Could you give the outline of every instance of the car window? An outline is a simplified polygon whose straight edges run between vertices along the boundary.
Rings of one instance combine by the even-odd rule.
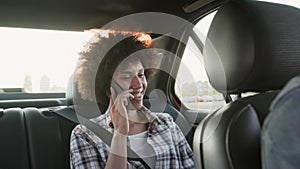
[[[299,8],[300,8],[300,1],[298,0],[259,0],[262,1],[269,2],[283,4],[293,6]]]
[[[175,86],[175,92],[178,97],[181,101],[187,108],[205,111],[213,111],[225,104],[225,102],[222,94],[216,91],[211,85],[208,80],[206,72],[204,68],[203,59],[201,49],[197,43],[197,39],[190,37],[186,45],[176,79]],[[212,19],[216,12],[213,12],[201,19],[196,25],[194,29],[195,32],[200,41],[204,43]]]
[[[78,57],[77,52],[83,47],[83,43],[88,39],[89,35],[84,32],[78,32],[56,31],[31,29],[11,28],[2,28],[0,30],[0,34],[1,56],[0,54],[2,72],[0,70],[0,93],[13,92],[43,93],[48,92],[65,92],[66,90],[67,82],[73,71]]]

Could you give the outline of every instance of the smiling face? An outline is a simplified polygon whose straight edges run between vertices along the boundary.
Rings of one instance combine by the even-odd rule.
[[[144,68],[142,64],[139,60],[135,60],[131,59],[131,60],[123,62],[119,65],[115,72],[113,76],[113,78],[116,82],[123,90],[127,90],[131,89],[134,90],[130,93],[135,97],[131,99],[131,103],[134,108],[138,110],[143,106],[143,99],[147,86],[147,81],[144,72]]]

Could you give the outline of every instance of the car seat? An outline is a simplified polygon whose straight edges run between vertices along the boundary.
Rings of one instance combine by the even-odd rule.
[[[218,10],[211,24],[204,47],[204,63],[210,82],[214,88],[226,95],[236,94],[240,96],[245,94],[251,92],[251,96],[244,97],[239,97],[234,101],[229,102],[224,106],[215,112],[210,114],[200,123],[195,132],[193,146],[195,157],[195,161],[197,168],[210,169],[261,169],[260,141],[261,129],[265,118],[269,112],[269,107],[271,103],[288,80],[300,73],[300,9],[293,7],[269,2],[240,0],[241,1],[226,1]]]

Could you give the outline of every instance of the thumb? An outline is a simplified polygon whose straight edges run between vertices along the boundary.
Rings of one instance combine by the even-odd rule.
[[[111,95],[110,96],[110,100],[112,103],[113,104],[115,100],[114,98],[116,97],[115,94],[116,96],[115,91],[112,86],[111,88],[110,86],[110,91]]]

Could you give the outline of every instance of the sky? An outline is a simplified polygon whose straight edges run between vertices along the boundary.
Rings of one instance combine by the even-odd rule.
[[[44,30],[10,28],[0,28],[0,47],[1,45],[0,58],[1,67],[0,76],[0,87],[22,87],[26,75],[30,75],[32,80],[33,90],[39,90],[39,83],[41,76],[46,75],[50,80],[50,84],[54,85],[55,84],[59,86],[66,86],[68,78],[69,78],[73,71],[78,57],[78,51],[80,51],[84,43],[88,38],[88,34],[81,32],[52,31]]]

